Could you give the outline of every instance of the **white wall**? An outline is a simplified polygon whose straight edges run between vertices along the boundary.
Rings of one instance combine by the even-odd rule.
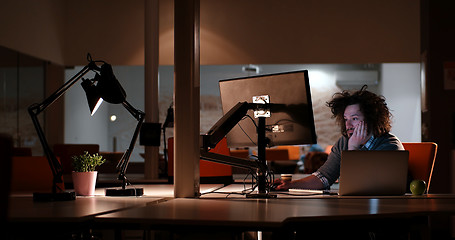
[[[394,117],[393,118],[392,132],[403,142],[421,142],[421,126],[420,93],[420,65],[417,63],[394,63],[392,64],[382,64],[381,71],[380,84],[379,88],[381,93],[386,99],[390,110]]]

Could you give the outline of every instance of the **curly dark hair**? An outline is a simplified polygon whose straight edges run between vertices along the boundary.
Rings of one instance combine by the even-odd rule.
[[[391,129],[391,120],[392,116],[386,103],[384,97],[366,90],[368,85],[364,85],[360,90],[354,92],[344,91],[334,94],[331,101],[326,103],[331,109],[332,114],[332,118],[336,118],[336,122],[340,125],[342,135],[347,137],[347,134],[344,117],[345,108],[350,105],[359,104],[360,110],[363,114],[365,118],[365,122],[367,125],[367,129],[372,132],[375,137],[377,137],[389,132]]]

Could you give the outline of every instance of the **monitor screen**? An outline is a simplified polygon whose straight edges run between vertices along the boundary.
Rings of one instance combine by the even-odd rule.
[[[246,147],[257,146],[257,133],[256,128],[258,120],[256,116],[264,116],[266,120],[266,130],[267,146],[312,144],[316,144],[316,137],[310,90],[308,71],[303,69],[302,71],[289,72],[223,80],[219,81],[220,92],[223,111],[223,115],[227,113],[240,102],[257,103],[269,102],[270,106],[270,112],[249,110],[244,118],[237,123],[227,135],[228,147]]]

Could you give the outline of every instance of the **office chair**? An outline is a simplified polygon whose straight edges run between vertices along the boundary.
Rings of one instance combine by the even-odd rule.
[[[63,170],[63,174],[71,174],[72,170],[73,170],[72,163],[72,156],[84,154],[84,151],[88,151],[91,154],[98,153],[99,151],[99,145],[97,144],[54,144],[53,149],[55,156],[60,158],[60,162],[61,162]]]
[[[13,156],[32,156],[32,152],[31,148],[27,147],[13,147]]]
[[[49,192],[52,188],[53,176],[46,157],[44,156],[12,156],[11,183],[11,192],[16,193],[44,192]]]
[[[426,181],[427,184],[426,193],[429,193],[430,186],[434,164],[436,159],[437,149],[437,144],[432,142],[422,142],[418,143],[404,142],[402,144],[405,150],[409,151],[408,167],[413,179],[420,179]]]
[[[200,170],[200,183],[216,183],[231,184],[233,181],[232,170],[231,166],[219,163],[207,161],[201,159],[199,164]],[[173,183],[174,169],[174,138],[170,137],[168,140],[168,178],[169,182]],[[227,142],[225,137],[209,152],[212,152],[229,156],[230,154],[229,148],[227,146]]]

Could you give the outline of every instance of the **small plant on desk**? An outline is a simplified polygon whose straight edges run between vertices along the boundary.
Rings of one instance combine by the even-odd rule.
[[[95,194],[95,187],[96,183],[97,171],[95,171],[95,168],[101,165],[106,161],[98,153],[90,155],[86,150],[83,155],[75,156],[72,157],[73,161],[73,166],[74,170],[72,173],[72,178],[75,191],[77,195],[87,196],[91,196]]]
[[[95,171],[95,168],[103,164],[105,161],[102,156],[98,155],[98,153],[92,154],[92,155],[85,151],[83,155],[75,156],[72,157],[73,161],[72,163],[75,172],[90,172]]]

